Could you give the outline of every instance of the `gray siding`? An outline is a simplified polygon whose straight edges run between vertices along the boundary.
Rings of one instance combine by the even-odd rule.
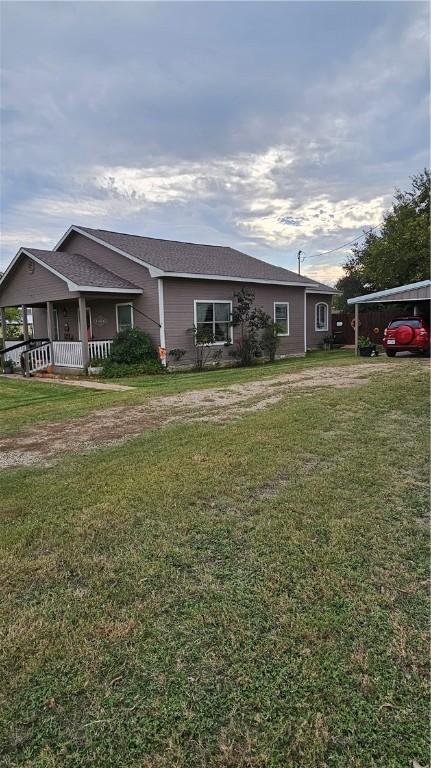
[[[6,279],[5,284],[0,287],[0,306],[6,307],[26,304],[30,307],[51,300],[71,297],[66,283],[48,270],[23,254],[16,263]],[[33,272],[29,271],[28,264],[31,260],[34,266]]]
[[[78,233],[72,233],[61,246],[61,250],[73,253],[79,253],[143,289],[143,295],[134,296],[132,302],[135,308],[139,310],[156,322],[152,322],[137,311],[134,312],[134,324],[143,330],[149,335],[156,346],[160,345],[160,335],[157,323],[159,322],[158,287],[157,279],[151,277],[147,268],[127,258],[122,256]],[[109,313],[109,325],[97,330],[104,335],[96,335],[96,329],[93,324],[94,338],[111,338],[116,331],[114,305],[113,312]],[[111,305],[121,301],[121,298],[115,299],[110,298]],[[87,302],[91,307],[91,299],[87,298]],[[108,337],[108,327],[111,333]]]
[[[281,337],[277,355],[282,356],[304,354],[304,288],[271,285],[251,284],[212,280],[196,280],[176,278],[163,278],[165,318],[166,349],[180,348],[186,350],[186,355],[181,359],[181,364],[194,364],[194,343],[192,329],[194,322],[194,300],[230,300],[234,301],[234,293],[239,291],[242,287],[249,287],[254,291],[256,304],[262,307],[273,319],[274,313],[274,302],[289,302],[290,332],[289,337]],[[228,349],[218,346],[213,349],[223,349],[223,360],[231,360]],[[234,328],[234,341],[239,338],[239,329]],[[167,360],[172,363],[172,357]]]
[[[332,295],[322,294],[308,294],[306,299],[307,305],[307,349],[315,349],[323,343],[323,339],[332,332],[331,308],[332,300]],[[315,306],[322,301],[328,305],[328,330],[324,331],[316,330],[315,325]]]

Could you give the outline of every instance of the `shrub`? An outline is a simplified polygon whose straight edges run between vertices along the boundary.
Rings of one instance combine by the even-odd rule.
[[[262,349],[268,357],[272,363],[275,359],[276,352],[279,344],[280,337],[276,334],[280,332],[280,327],[275,323],[269,322],[267,326],[263,330],[260,344]]]
[[[193,326],[192,330],[194,335],[195,355],[195,369],[199,371],[204,370],[205,366],[209,359],[213,357],[215,354],[212,347],[216,340],[215,337],[211,331],[205,328]]]
[[[168,356],[171,357],[177,362],[186,354],[186,350],[179,348],[174,348],[168,352]]]
[[[260,346],[256,338],[254,332],[248,336],[241,338],[235,342],[229,352],[229,355],[235,359],[240,366],[247,366],[253,364],[259,354]]]
[[[157,360],[157,352],[148,335],[138,328],[130,328],[116,334],[112,343],[109,361],[120,364],[130,364],[153,360]]]
[[[161,363],[158,359],[155,359],[144,361],[137,363],[118,363],[108,359],[104,361],[102,373],[101,375],[105,378],[117,378],[133,376],[147,375],[162,374],[166,372],[166,368]]]

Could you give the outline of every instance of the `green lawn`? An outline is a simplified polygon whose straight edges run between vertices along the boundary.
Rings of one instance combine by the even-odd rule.
[[[84,415],[100,407],[108,407],[116,404],[139,403],[150,397],[177,394],[190,390],[227,386],[234,383],[239,383],[322,365],[347,365],[356,361],[352,350],[338,350],[330,353],[326,352],[309,353],[306,358],[291,358],[271,364],[259,365],[249,368],[231,368],[210,370],[203,373],[195,372],[173,373],[112,380],[113,382],[133,386],[134,392],[107,392],[41,383],[34,381],[27,382],[16,377],[0,377],[0,433],[11,433],[21,428],[39,421],[56,421]],[[393,362],[384,357],[379,357],[379,361]],[[365,358],[362,362],[370,362]]]
[[[376,372],[362,388],[314,390],[309,397],[289,396],[273,407],[224,424],[182,423],[149,432],[123,445],[81,456],[70,454],[55,467],[22,469],[2,473],[1,595],[3,624],[0,651],[3,765],[42,768],[336,768],[411,768],[413,759],[425,767],[428,761],[427,632],[428,529],[424,519],[428,505],[428,381],[424,365],[407,359],[396,375]],[[52,407],[55,418],[66,418],[127,397],[30,383],[3,383],[17,399],[3,415],[12,428],[48,416],[51,393],[57,392]],[[208,373],[212,385],[268,374],[266,369]],[[187,375],[164,378],[157,386],[170,393],[208,382]],[[147,384],[132,398],[154,394],[153,384]],[[340,355],[333,364],[353,361]]]

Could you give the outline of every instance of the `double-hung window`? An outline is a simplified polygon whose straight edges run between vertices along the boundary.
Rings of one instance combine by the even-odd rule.
[[[117,331],[120,332],[128,329],[133,327],[133,308],[132,304],[128,303],[116,304],[117,326]]]
[[[231,323],[232,303],[229,301],[203,301],[195,300],[195,316],[196,338],[197,343],[208,343],[221,344],[232,341],[232,327]]]
[[[277,326],[277,335],[282,336],[289,336],[289,302],[274,302],[274,321]]]
[[[315,331],[328,331],[328,304],[324,302],[316,303],[315,310]]]

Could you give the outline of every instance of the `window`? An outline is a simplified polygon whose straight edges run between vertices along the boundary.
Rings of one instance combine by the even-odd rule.
[[[405,318],[407,319],[403,319],[395,320],[390,322],[388,327],[392,329],[397,328],[403,325],[407,325],[413,328],[421,328],[423,325],[421,320],[419,319]]]
[[[315,331],[328,331],[328,304],[322,302],[315,305]]]
[[[198,336],[205,337],[206,333],[209,338],[213,338],[215,344],[222,344],[232,341],[232,330],[231,321],[232,303],[229,301],[201,301],[195,300],[195,324]]]
[[[116,304],[117,322],[117,331],[120,332],[128,329],[129,328],[133,328],[133,308],[132,304],[127,303],[127,304]]]
[[[289,336],[289,303],[285,302],[274,302],[274,321],[278,327],[277,335],[282,336]]]

